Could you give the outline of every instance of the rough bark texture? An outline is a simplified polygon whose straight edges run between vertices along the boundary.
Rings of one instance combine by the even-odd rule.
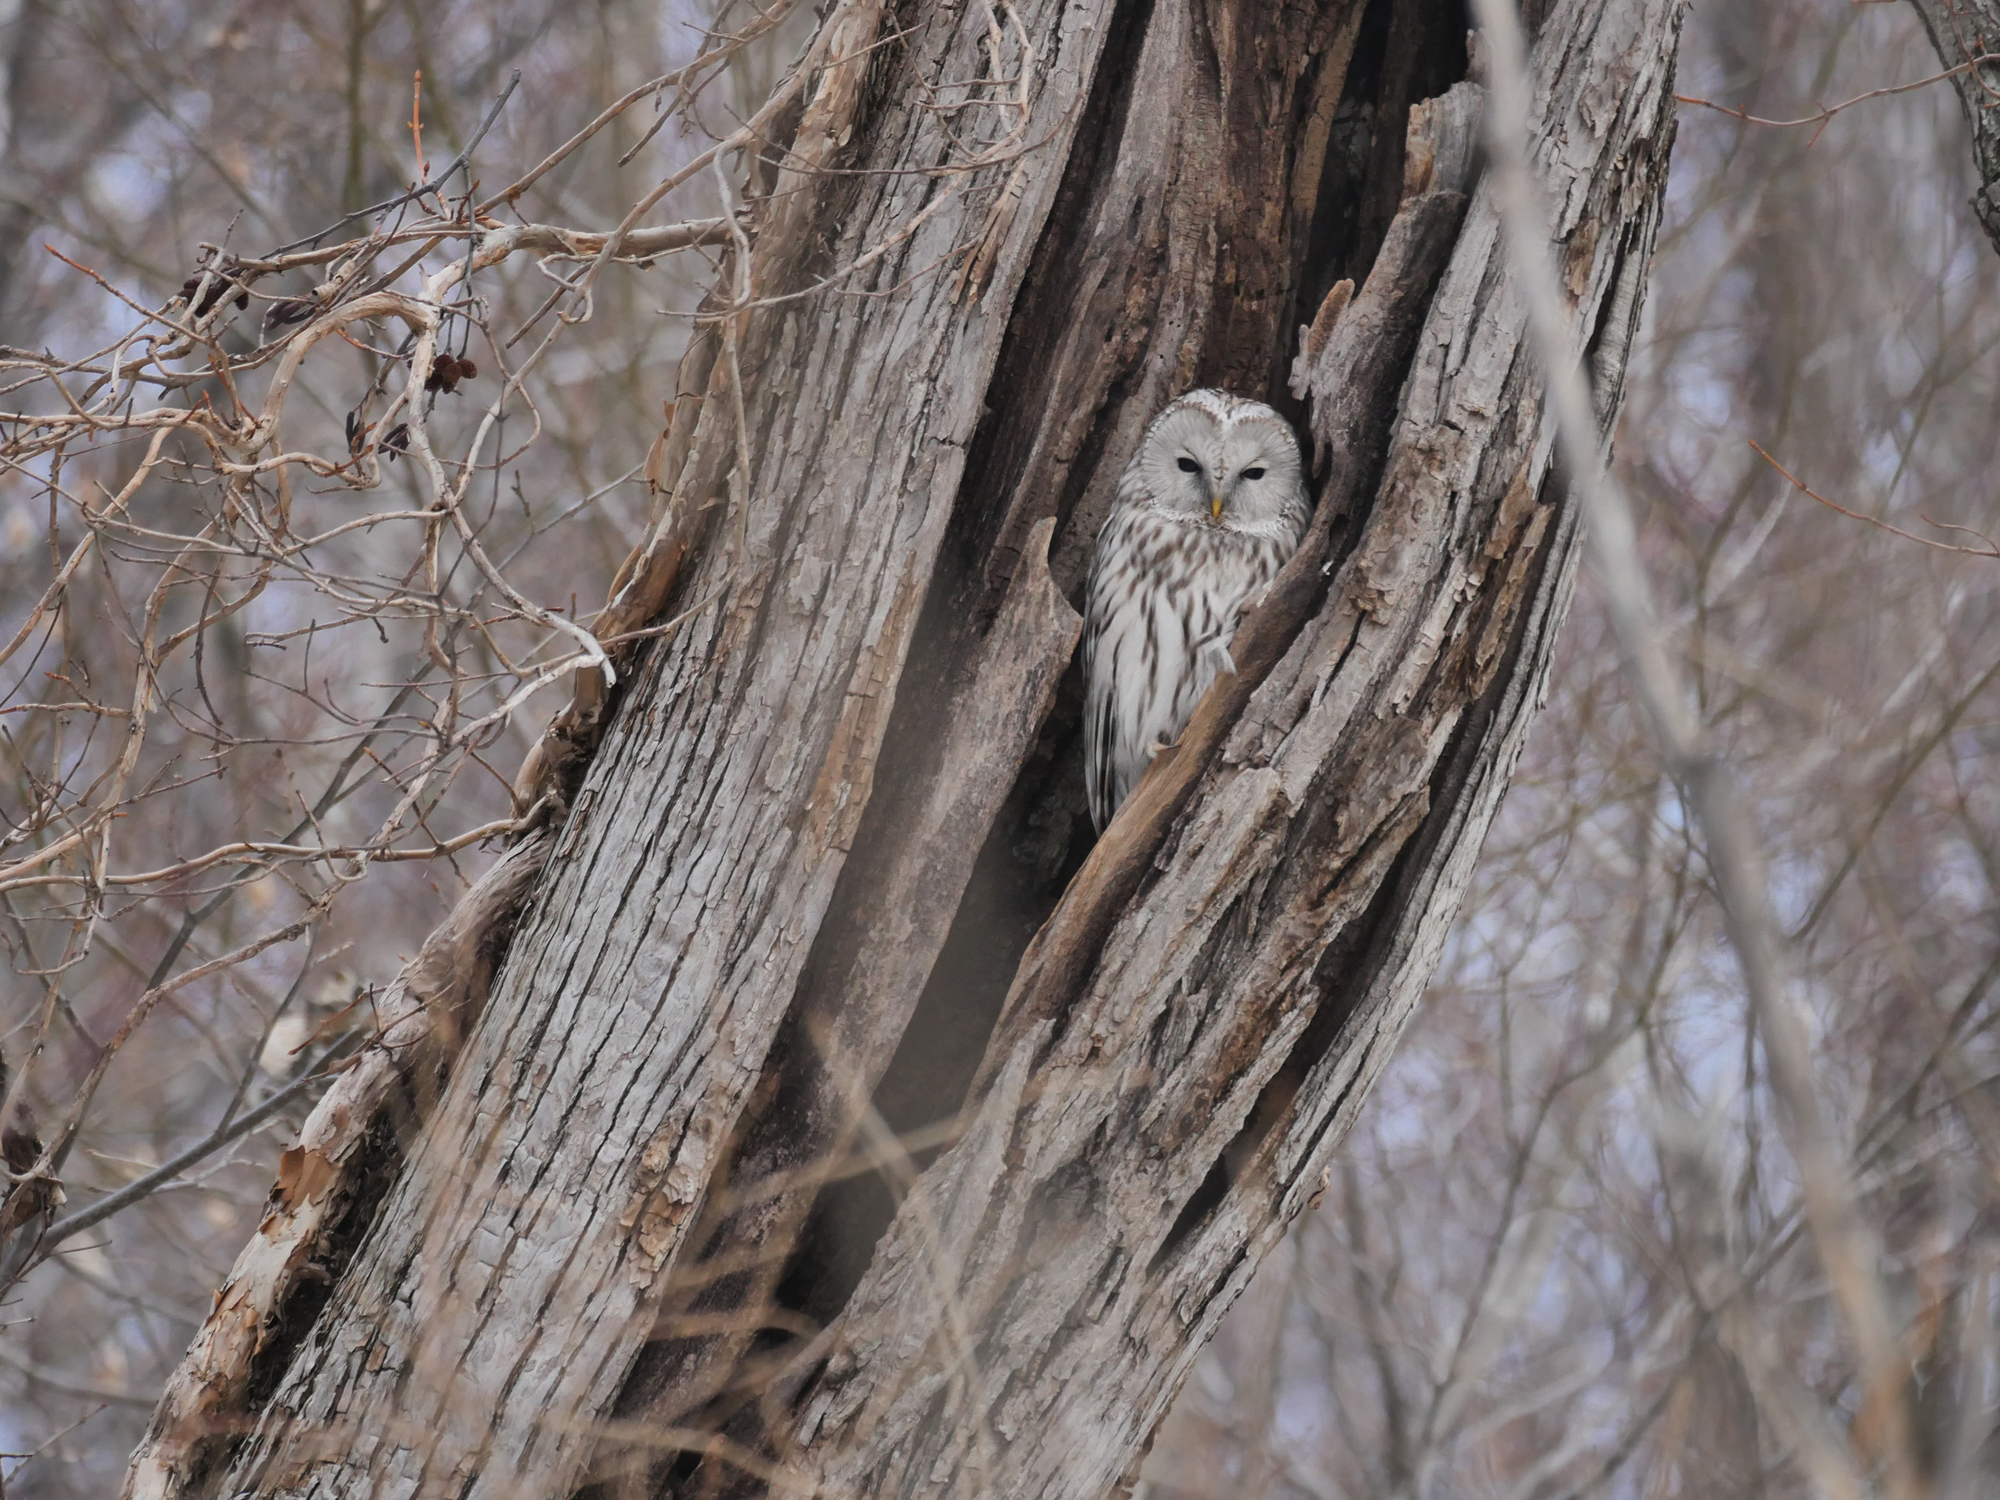
[[[381,1029],[325,1093],[295,1144],[284,1153],[260,1226],[233,1266],[192,1346],[167,1384],[127,1480],[126,1495],[149,1500],[190,1492],[207,1477],[246,1409],[265,1398],[361,1241],[410,1140],[433,1109],[445,1071],[486,994],[495,964],[546,855],[550,838],[541,833],[516,845],[492,866],[376,1003]]]
[[[966,854],[987,843],[978,878],[959,868],[946,898],[913,923],[869,851],[904,845],[922,788],[953,779],[930,726],[950,720],[950,698],[966,684],[973,699],[1006,689],[989,679],[984,626],[1018,567],[1021,538],[1062,517],[1055,580],[1073,597],[1129,448],[1157,406],[1192,383],[1227,384],[1288,402],[1283,382],[1294,325],[1313,311],[1335,268],[1367,266],[1388,225],[1345,210],[1372,168],[1393,174],[1387,211],[1395,209],[1407,103],[1448,85],[1464,68],[1462,19],[1443,7],[1377,5],[1343,155],[1329,160],[1330,131],[1369,7],[1163,4],[1110,8],[1107,49],[986,395],[987,406],[885,749],[882,783],[799,994],[726,1168],[732,1194],[710,1196],[710,1218],[693,1239],[705,1262],[677,1270],[661,1325],[752,1310],[725,1331],[662,1340],[649,1351],[620,1402],[620,1414],[676,1422],[718,1398],[724,1413],[785,1357],[742,1362],[766,1328],[755,1312],[773,1298],[812,1320],[837,1312],[893,1208],[877,1178],[843,1181],[818,1194],[813,1166],[842,1157],[855,1121],[849,1100],[871,1096],[895,1130],[921,1129],[956,1113],[1020,954],[1088,845],[1072,702],[1051,725],[989,839],[976,832]],[[987,789],[1000,799],[1032,742],[1032,724]],[[898,954],[895,983],[864,971],[890,949]],[[841,1017],[838,1055],[822,1051],[830,1017]],[[1401,367],[1385,375],[1389,402]]]
[[[1979,187],[1969,202],[1991,242],[2000,250],[2000,61],[1986,61],[1973,65],[1975,59],[2000,59],[2000,0],[1911,0],[1930,36],[1944,70],[1957,70],[1951,80],[1967,117]]]
[[[951,275],[925,274],[891,297],[803,299],[750,322],[740,358],[754,464],[747,513],[727,517],[683,587],[686,599],[719,598],[649,655],[593,762],[474,1039],[426,1136],[377,1216],[376,1226],[221,1488],[321,1494],[546,1495],[576,1470],[651,1325],[654,1284],[692,1225],[709,1175],[784,1017],[866,804],[896,684],[959,484],[1025,252],[1004,246],[983,302],[954,302]],[[1063,137],[1105,32],[1093,9],[1046,2],[1018,8],[1039,55],[1028,141]],[[942,184],[905,172],[839,178],[827,195],[828,263],[838,266],[903,232]],[[854,167],[949,167],[958,155],[948,125],[909,91],[886,89]],[[983,9],[942,7],[907,29],[910,56],[894,64],[936,82],[982,76],[989,33]],[[987,202],[971,194],[946,205],[860,283],[887,291],[979,235]],[[1031,178],[1020,217],[1039,224],[1058,180],[1050,172]],[[732,445],[697,439],[688,465],[725,475]],[[731,402],[712,383],[700,423],[726,434]]]
[[[757,294],[798,289],[931,215],[847,286],[886,295],[779,302],[712,329],[690,352],[667,448],[673,503],[617,592],[624,610],[697,610],[607,702],[586,684],[521,783],[566,813],[479,1024],[425,1127],[324,1307],[259,1306],[265,1365],[290,1364],[237,1408],[255,1427],[214,1473],[185,1465],[151,1494],[559,1495],[586,1475],[643,1493],[754,1489],[755,1464],[661,1460],[637,1437],[690,1428],[818,1473],[829,1493],[1092,1496],[1126,1477],[1205,1337],[1316,1184],[1422,991],[1536,704],[1573,575],[1575,512],[1549,472],[1539,390],[1489,204],[1468,187],[1466,88],[1405,133],[1410,110],[1465,75],[1463,13],[1420,0],[1021,0],[1019,35],[992,42],[984,7],[914,0],[886,16],[905,39],[866,67],[830,67],[796,127],[808,159],[861,168],[780,197],[747,264]],[[1092,855],[1081,807],[1071,598],[1118,473],[1150,414],[1197,382],[1260,393],[1302,415],[1333,457],[1313,557],[1244,629],[1260,642]],[[1535,141],[1607,422],[1636,324],[1672,134],[1671,77],[1681,0],[1560,0],[1541,23]],[[914,86],[1029,69],[1027,118],[938,115]],[[1018,126],[1031,150],[990,167],[957,199],[935,169]],[[956,1144],[898,1160],[884,1135],[955,1119]],[[875,34],[883,9],[849,2],[829,22],[851,41]],[[881,1153],[904,1200],[840,1163],[860,1150]],[[1298,333],[1326,309],[1288,387]],[[740,394],[750,472],[734,474]]]
[[[1103,1494],[1125,1476],[1215,1323],[1292,1218],[1311,1198],[1426,982],[1529,724],[1574,576],[1575,512],[1552,477],[1522,308],[1508,290],[1494,209],[1477,197],[1417,348],[1383,482],[1322,608],[1263,682],[1074,1000],[1039,1017],[1003,1020],[987,1059],[993,1080],[962,1141],[918,1181],[837,1323],[823,1367],[796,1399],[804,1465],[833,1493],[1041,1496]],[[1537,48],[1536,158],[1556,204],[1566,272],[1607,419],[1636,325],[1672,132],[1671,63],[1678,5],[1557,5]]]

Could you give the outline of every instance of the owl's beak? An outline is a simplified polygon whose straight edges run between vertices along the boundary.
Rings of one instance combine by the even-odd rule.
[[[1219,494],[1212,496],[1211,509],[1212,518],[1219,521],[1223,508],[1223,497]]]

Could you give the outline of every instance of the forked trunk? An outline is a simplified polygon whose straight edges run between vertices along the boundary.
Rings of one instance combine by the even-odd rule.
[[[136,1494],[555,1496],[592,1484],[606,1493],[1098,1496],[1126,1481],[1203,1341],[1323,1177],[1425,985],[1539,698],[1575,572],[1576,513],[1556,476],[1524,320],[1470,148],[1478,107],[1461,7],[1422,0],[1032,0],[847,2],[750,253],[731,261],[711,306],[831,285],[714,323],[689,353],[667,461],[679,480],[661,532],[621,575],[617,628],[676,616],[605,705],[587,684],[522,778],[565,810],[478,1021],[423,1128],[391,1108],[401,1056],[449,1060],[448,1033],[375,1066],[312,1139],[167,1398],[133,1469]],[[1239,637],[1237,663],[1094,850],[1083,810],[1072,601],[1118,474],[1153,411],[1197,383],[1265,397],[1300,419],[1327,462],[1313,534]],[[1671,145],[1680,0],[1558,0],[1539,21],[1534,145],[1607,430],[1636,327]],[[457,929],[405,991],[452,1000],[446,960],[475,950]],[[482,922],[513,923],[518,869],[483,895]]]

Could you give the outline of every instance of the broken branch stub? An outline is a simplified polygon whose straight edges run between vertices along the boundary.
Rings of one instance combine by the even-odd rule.
[[[123,1493],[130,1500],[168,1500],[197,1492],[245,1424],[253,1384],[289,1353],[286,1343],[317,1308],[302,1310],[296,1299],[313,1287],[323,1290],[345,1268],[400,1153],[428,1118],[465,1030],[477,1018],[497,962],[553,842],[545,833],[530,836],[502,855],[472,887],[377,1002],[380,1030],[335,1080],[308,1117],[295,1144],[283,1152],[263,1219],[212,1301],[209,1313],[167,1385],[129,1467]]]

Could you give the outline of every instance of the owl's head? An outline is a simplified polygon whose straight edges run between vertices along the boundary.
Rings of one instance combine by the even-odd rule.
[[[1152,507],[1225,529],[1264,532],[1309,508],[1299,447],[1291,427],[1269,405],[1211,389],[1196,389],[1173,400],[1151,423],[1132,466]]]

